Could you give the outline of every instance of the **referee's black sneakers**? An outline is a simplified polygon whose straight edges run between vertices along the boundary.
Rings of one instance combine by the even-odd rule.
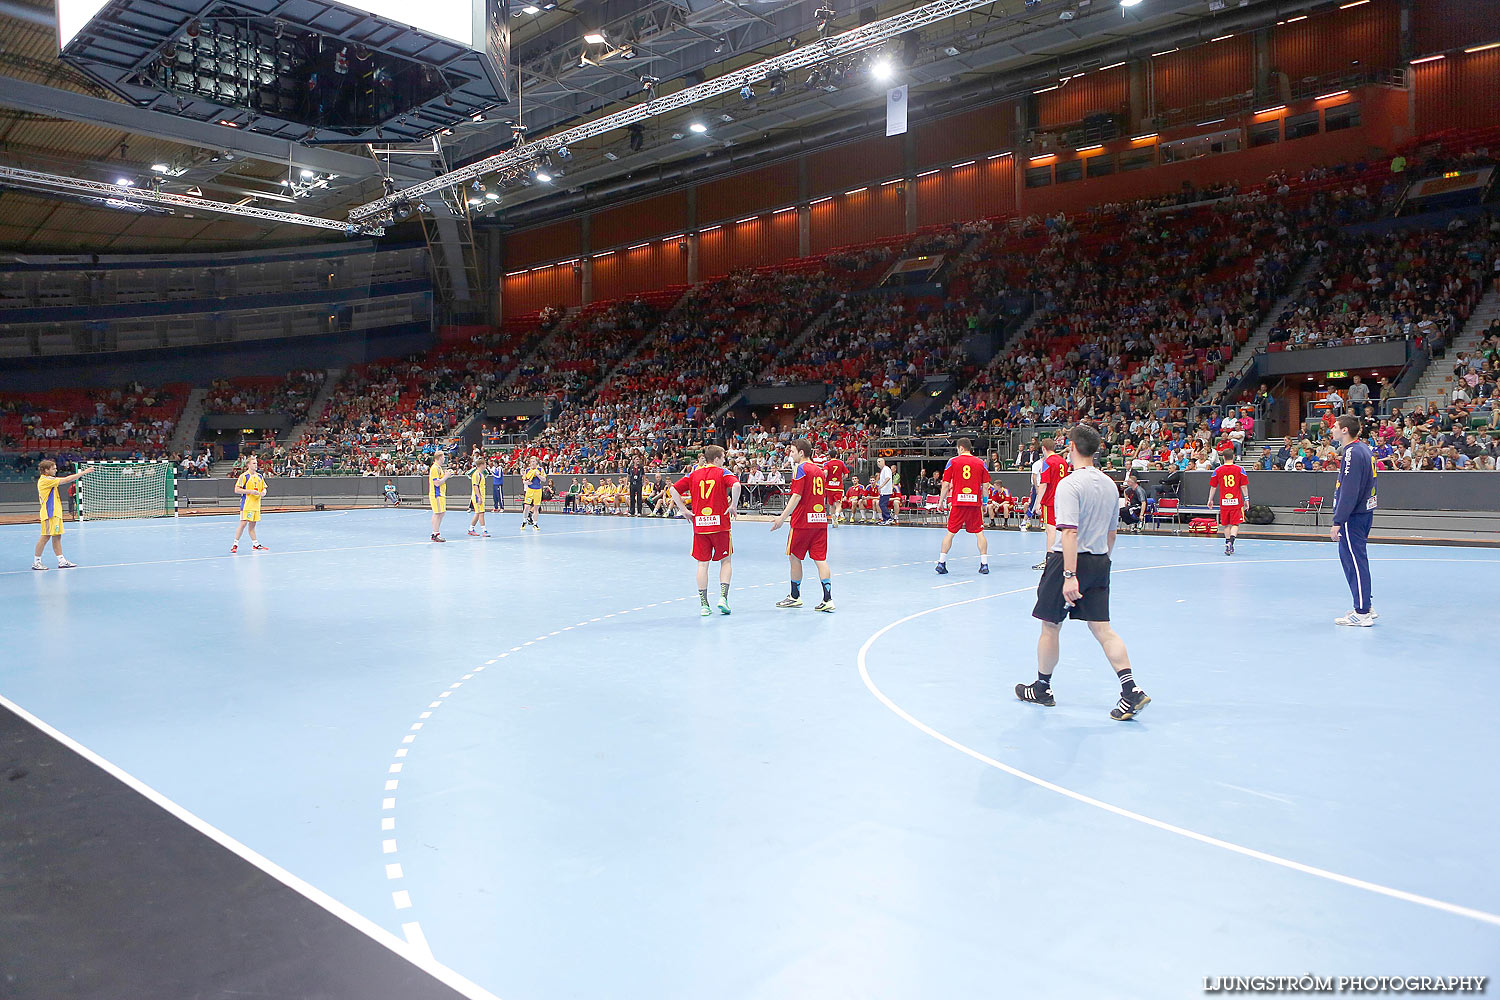
[[[1115,708],[1111,710],[1110,717],[1117,721],[1127,721],[1132,719],[1144,709],[1151,701],[1150,697],[1141,689],[1137,687],[1128,695],[1122,695]]]
[[[1044,686],[1038,681],[1030,684],[1016,684],[1015,693],[1018,699],[1023,701],[1042,705],[1048,707],[1055,707],[1055,699],[1049,686]]]

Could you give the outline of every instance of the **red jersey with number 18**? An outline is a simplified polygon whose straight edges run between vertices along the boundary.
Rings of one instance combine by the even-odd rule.
[[[730,531],[731,523],[727,516],[733,487],[739,483],[737,477],[724,468],[717,466],[708,466],[696,470],[674,483],[674,489],[684,497],[693,516],[694,534],[710,534]]]
[[[1247,477],[1243,469],[1236,464],[1228,463],[1217,467],[1211,478],[1211,487],[1219,491],[1219,507],[1237,507],[1242,506]]]

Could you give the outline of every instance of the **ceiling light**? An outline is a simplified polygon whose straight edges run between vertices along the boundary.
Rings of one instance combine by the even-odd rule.
[[[1500,48],[1500,42],[1496,42],[1471,47],[1464,49],[1465,54],[1470,54]]]
[[[589,44],[593,44],[597,45],[606,43],[606,37],[600,32],[595,31],[587,33],[583,36],[583,41]]]
[[[1128,8],[1136,6],[1142,1],[1140,0],[1119,0],[1119,3],[1122,8]]]
[[[552,175],[543,170],[539,170],[536,174],[536,178],[539,182],[546,183],[550,182],[552,179]]]
[[[716,54],[722,53],[727,46],[727,40],[722,37],[715,39],[713,51]]]
[[[130,178],[120,177],[115,182],[116,186],[125,187],[129,187],[133,186],[133,182]]]
[[[486,201],[487,200],[494,201],[499,199],[498,193],[494,192],[487,192],[484,197]]]
[[[707,132],[707,126],[700,122],[692,122],[689,126],[689,130],[697,134],[701,134]]]
[[[164,163],[153,163],[150,168],[153,172],[160,173],[167,173],[170,169],[169,165]]]
[[[1415,65],[1437,61],[1446,59],[1446,55],[1441,54],[1427,56],[1420,58],[1411,60],[1411,65]]]
[[[891,80],[895,74],[895,69],[891,60],[887,57],[881,57],[874,62],[871,66],[871,73],[875,79],[882,82]]]
[[[305,180],[310,180],[315,176],[313,171],[304,168],[300,173],[301,178]]]
[[[522,8],[523,13],[530,15],[538,14],[541,9],[534,5],[528,5]]]

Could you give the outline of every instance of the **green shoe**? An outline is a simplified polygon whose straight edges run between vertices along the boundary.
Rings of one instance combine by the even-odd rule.
[[[726,596],[717,603],[718,611],[723,615],[729,615],[732,613]]]
[[[712,613],[710,606],[706,603],[702,603],[700,606],[700,617],[709,617]]]

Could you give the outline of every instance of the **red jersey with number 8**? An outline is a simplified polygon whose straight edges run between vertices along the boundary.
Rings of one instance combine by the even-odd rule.
[[[695,534],[711,534],[730,531],[731,523],[727,516],[733,487],[739,483],[737,477],[722,467],[710,466],[698,469],[674,483],[674,489],[684,497],[693,516],[693,529]]]
[[[955,507],[980,506],[983,500],[985,484],[989,483],[990,475],[982,459],[972,455],[958,455],[948,461],[942,479],[950,486],[949,500]]]

